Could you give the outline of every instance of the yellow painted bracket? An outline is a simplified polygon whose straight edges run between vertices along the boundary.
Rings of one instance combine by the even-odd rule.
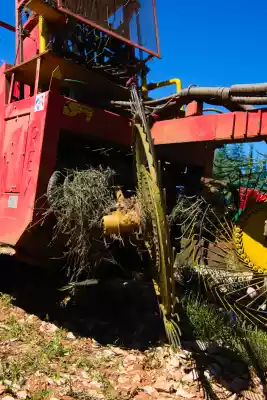
[[[163,87],[164,87],[176,84],[176,93],[180,93],[180,92],[182,89],[182,84],[181,80],[177,78],[173,78],[173,79],[168,80],[156,83],[152,83],[148,84],[146,90],[149,91]]]
[[[144,98],[147,99],[149,91],[164,87],[172,85],[175,85],[176,87],[176,92],[177,94],[181,92],[182,88],[182,84],[181,80],[177,78],[167,80],[156,83],[145,84],[147,83],[143,81],[142,88],[142,90],[144,94]],[[184,107],[180,108],[183,109],[184,109]]]

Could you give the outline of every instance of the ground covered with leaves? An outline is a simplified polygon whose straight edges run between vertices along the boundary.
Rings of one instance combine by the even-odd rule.
[[[69,400],[74,399],[97,400],[133,399],[138,400],[161,399],[203,399],[206,393],[210,393],[211,398],[236,399],[264,399],[264,385],[246,359],[240,357],[238,351],[234,354],[216,343],[216,329],[220,329],[218,323],[214,322],[209,335],[205,331],[203,320],[214,319],[208,309],[200,313],[206,317],[201,320],[197,319],[192,307],[197,305],[187,302],[187,315],[196,331],[202,340],[185,341],[180,351],[174,352],[166,345],[155,346],[142,350],[127,349],[114,345],[101,345],[95,340],[87,336],[82,336],[49,321],[49,317],[41,318],[15,305],[15,300],[9,295],[1,293],[0,298],[0,397],[5,400],[20,399],[33,399],[37,400],[50,399]],[[263,353],[266,345],[263,340]],[[198,311],[202,307],[198,304]]]

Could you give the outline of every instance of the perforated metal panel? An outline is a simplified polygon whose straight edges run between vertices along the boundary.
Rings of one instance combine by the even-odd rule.
[[[159,56],[159,46],[156,13],[155,0],[66,0],[57,0],[57,7],[68,14],[72,15],[80,20],[125,42],[141,49],[148,53]]]

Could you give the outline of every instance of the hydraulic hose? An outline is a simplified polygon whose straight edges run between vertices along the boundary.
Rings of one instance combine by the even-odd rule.
[[[165,104],[156,105],[158,104],[153,105],[154,110],[158,113],[169,107],[171,107],[175,106],[178,108],[188,104],[193,101],[196,100],[202,101],[208,104],[219,106],[223,106],[229,110],[230,111],[250,111],[254,109],[250,104],[250,103],[245,104],[241,104],[237,102],[233,102],[229,100],[228,100],[223,101],[219,96],[218,98],[205,96],[201,97],[189,96],[185,97],[180,97],[182,98],[177,97],[173,100],[167,102],[166,106],[163,105]],[[148,107],[152,108],[150,105]],[[146,102],[145,105],[147,104]]]
[[[221,87],[191,87],[184,89],[178,94],[158,99],[148,101],[144,102],[144,106],[151,106],[155,108],[161,107],[168,102],[168,107],[172,106],[176,103],[177,107],[188,104],[192,101],[197,100],[205,102],[209,104],[220,105],[224,106],[232,111],[241,110],[248,111],[254,109],[250,105],[257,104],[264,104],[262,103],[253,102],[255,97],[250,98],[253,100],[247,100],[247,97],[237,98],[233,101],[232,99],[231,88]]]
[[[148,105],[159,105],[166,102],[182,98],[191,98],[204,100],[207,98],[221,99],[225,101],[241,102],[244,98],[251,97],[251,100],[247,100],[245,104],[265,104],[263,103],[258,103],[257,96],[262,96],[263,94],[267,94],[267,83],[262,83],[260,84],[254,84],[234,85],[229,88],[225,87],[193,87],[191,86],[182,90],[180,93],[158,99],[147,101],[143,104]]]
[[[211,107],[203,109],[203,112],[212,112],[220,114],[224,113],[223,112],[223,111],[216,108],[209,108]]]
[[[267,83],[261,83],[259,84],[250,84],[236,85],[232,85],[231,88],[231,95],[234,96],[239,96],[243,95],[248,96],[253,96],[256,94],[266,94],[267,92]]]
[[[190,86],[182,90],[177,94],[157,99],[145,101],[144,104],[145,108],[149,109],[153,112],[160,113],[168,108],[177,106],[179,108],[195,100],[214,105],[220,105],[225,107],[231,111],[250,111],[254,109],[253,105],[267,105],[267,83],[261,83],[259,84],[252,84],[234,85],[228,88],[226,87],[200,87]],[[131,102],[124,102],[114,101],[110,103],[114,106],[129,107]]]
[[[231,100],[234,103],[241,103],[245,105],[266,105],[267,103],[267,96],[265,97],[232,97]]]

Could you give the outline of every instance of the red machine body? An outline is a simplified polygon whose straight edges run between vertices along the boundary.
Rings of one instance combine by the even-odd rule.
[[[132,142],[131,119],[99,106],[84,104],[63,94],[60,85],[62,76],[73,79],[80,79],[89,83],[92,98],[99,96],[104,100],[107,93],[120,100],[127,100],[129,95],[127,89],[115,85],[108,80],[69,61],[61,59],[48,50],[40,53],[40,22],[38,14],[33,12],[21,26],[19,14],[26,1],[16,0],[16,60],[14,66],[3,64],[0,70],[0,167],[1,171],[0,188],[0,243],[16,249],[17,254],[25,258],[32,258],[46,254],[51,235],[40,221],[48,182],[56,166],[59,138],[72,132],[72,141],[78,141],[83,137],[99,143],[112,143],[124,148],[130,147]],[[192,165],[203,169],[206,177],[211,174],[214,150],[222,144],[244,140],[251,141],[264,139],[267,134],[267,111],[241,111],[218,115],[203,115],[196,102],[188,105],[182,118],[163,120],[154,123],[152,130],[155,144],[160,157],[182,164]],[[153,21],[155,31],[153,45],[146,47],[140,36],[133,40],[126,32],[120,34],[112,31],[111,35],[149,54],[159,55],[158,39],[154,0],[151,0],[150,15]],[[108,31],[101,21],[80,17],[86,23],[90,23],[93,27]],[[76,13],[64,6],[64,1],[58,1],[57,5],[67,18]],[[40,1],[31,0],[28,4],[38,11],[41,6]],[[46,16],[49,11],[46,7],[43,11]]]

